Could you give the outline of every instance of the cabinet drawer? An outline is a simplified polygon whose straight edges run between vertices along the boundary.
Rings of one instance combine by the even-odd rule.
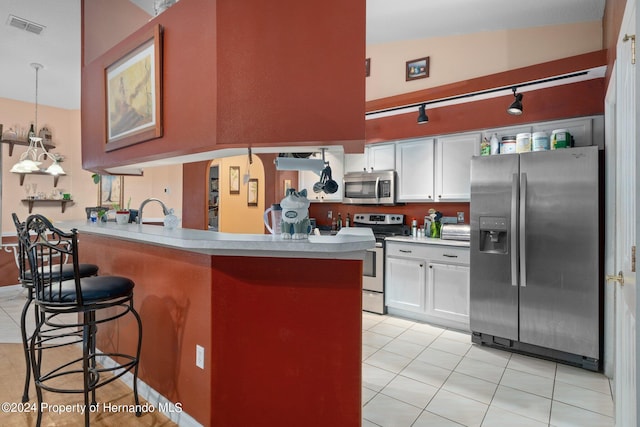
[[[446,246],[440,246],[436,247],[430,246],[428,248],[427,257],[430,261],[456,264],[469,265],[470,261],[470,252],[469,248],[465,248]]]
[[[405,243],[391,242],[387,242],[385,249],[385,255],[390,256],[416,258],[427,259],[428,250],[427,252],[428,246],[421,244]]]
[[[470,261],[470,249],[465,247],[460,247],[419,243],[387,242],[385,252],[386,256],[390,256],[423,259],[432,261],[456,264],[468,265]]]

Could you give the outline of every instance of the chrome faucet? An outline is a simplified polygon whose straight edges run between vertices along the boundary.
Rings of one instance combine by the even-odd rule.
[[[138,211],[138,215],[136,221],[138,224],[142,224],[143,210],[144,206],[148,203],[152,201],[154,201],[160,203],[162,207],[163,211],[163,213],[166,217],[170,212],[166,205],[160,200],[156,198],[148,198],[143,201],[140,206]]]

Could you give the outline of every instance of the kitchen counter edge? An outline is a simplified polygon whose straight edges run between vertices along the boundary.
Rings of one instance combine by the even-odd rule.
[[[77,229],[81,240],[84,233],[148,244],[213,255],[259,257],[344,259],[364,259],[366,249],[375,248],[375,239],[372,233],[363,235],[340,234],[333,236],[317,236],[311,235],[306,240],[284,240],[278,236],[263,234],[240,234],[181,228],[169,229],[162,226],[133,224],[119,225],[115,223],[93,223],[82,221],[61,221],[55,225],[64,230]]]
[[[417,238],[410,236],[395,236],[385,238],[385,241],[390,242],[388,241],[407,243],[424,244],[431,245],[452,246],[466,248],[470,247],[470,241],[463,241],[451,240],[436,238]]]

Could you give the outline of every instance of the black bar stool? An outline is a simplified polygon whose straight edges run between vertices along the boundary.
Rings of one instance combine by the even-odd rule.
[[[78,246],[77,229],[66,232],[56,228],[44,216],[37,214],[28,217],[18,235],[27,257],[33,281],[33,295],[36,311],[38,311],[36,327],[30,341],[29,349],[38,403],[37,427],[41,424],[43,395],[42,390],[65,393],[80,393],[84,394],[85,416],[85,426],[89,426],[91,404],[96,407],[95,390],[113,381],[128,372],[133,373],[133,388],[136,416],[141,416],[141,410],[137,389],[138,366],[142,336],[141,318],[133,306],[133,280],[118,276],[103,276],[81,277],[78,259]],[[133,354],[96,352],[96,336],[98,325],[118,319],[130,313],[133,315],[137,323],[138,339]],[[61,347],[82,343],[82,356],[55,367],[42,363],[50,353]],[[62,271],[64,259],[67,255],[72,261],[74,275],[71,280],[66,280],[55,271]],[[82,376],[82,386],[61,384],[61,377],[70,378]],[[97,359],[102,357],[110,357],[116,366],[104,367],[99,365]],[[111,371],[112,376],[101,375]]]
[[[26,328],[26,317],[33,298],[33,281],[32,274],[27,264],[27,258],[20,240],[18,239],[17,259],[16,259],[19,272],[19,280],[21,284],[27,291],[27,298],[21,313],[20,325],[25,357],[26,369],[25,381],[22,399],[23,403],[29,400],[28,394],[30,381],[31,367],[29,352],[29,339]],[[73,264],[68,264],[68,256],[66,256],[60,268],[52,271],[53,276],[59,275],[65,280],[73,279],[74,275],[74,271]],[[79,265],[79,273],[81,277],[88,277],[98,275],[99,266],[92,264],[84,263]],[[25,224],[20,221],[14,212],[12,216],[18,237]],[[34,309],[35,323],[38,324],[38,311]]]

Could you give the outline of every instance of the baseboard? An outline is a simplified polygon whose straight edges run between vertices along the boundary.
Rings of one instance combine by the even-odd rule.
[[[198,421],[182,410],[180,403],[172,402],[148,385],[143,380],[138,379],[138,395],[153,405],[156,411],[165,415],[173,422],[177,424],[181,427],[204,427]],[[106,356],[101,356],[96,359],[103,367],[112,369],[119,365],[114,360]],[[133,390],[133,374],[127,371],[120,379],[130,388]],[[116,374],[122,371],[122,369],[114,370]],[[101,351],[95,350],[99,353]]]

